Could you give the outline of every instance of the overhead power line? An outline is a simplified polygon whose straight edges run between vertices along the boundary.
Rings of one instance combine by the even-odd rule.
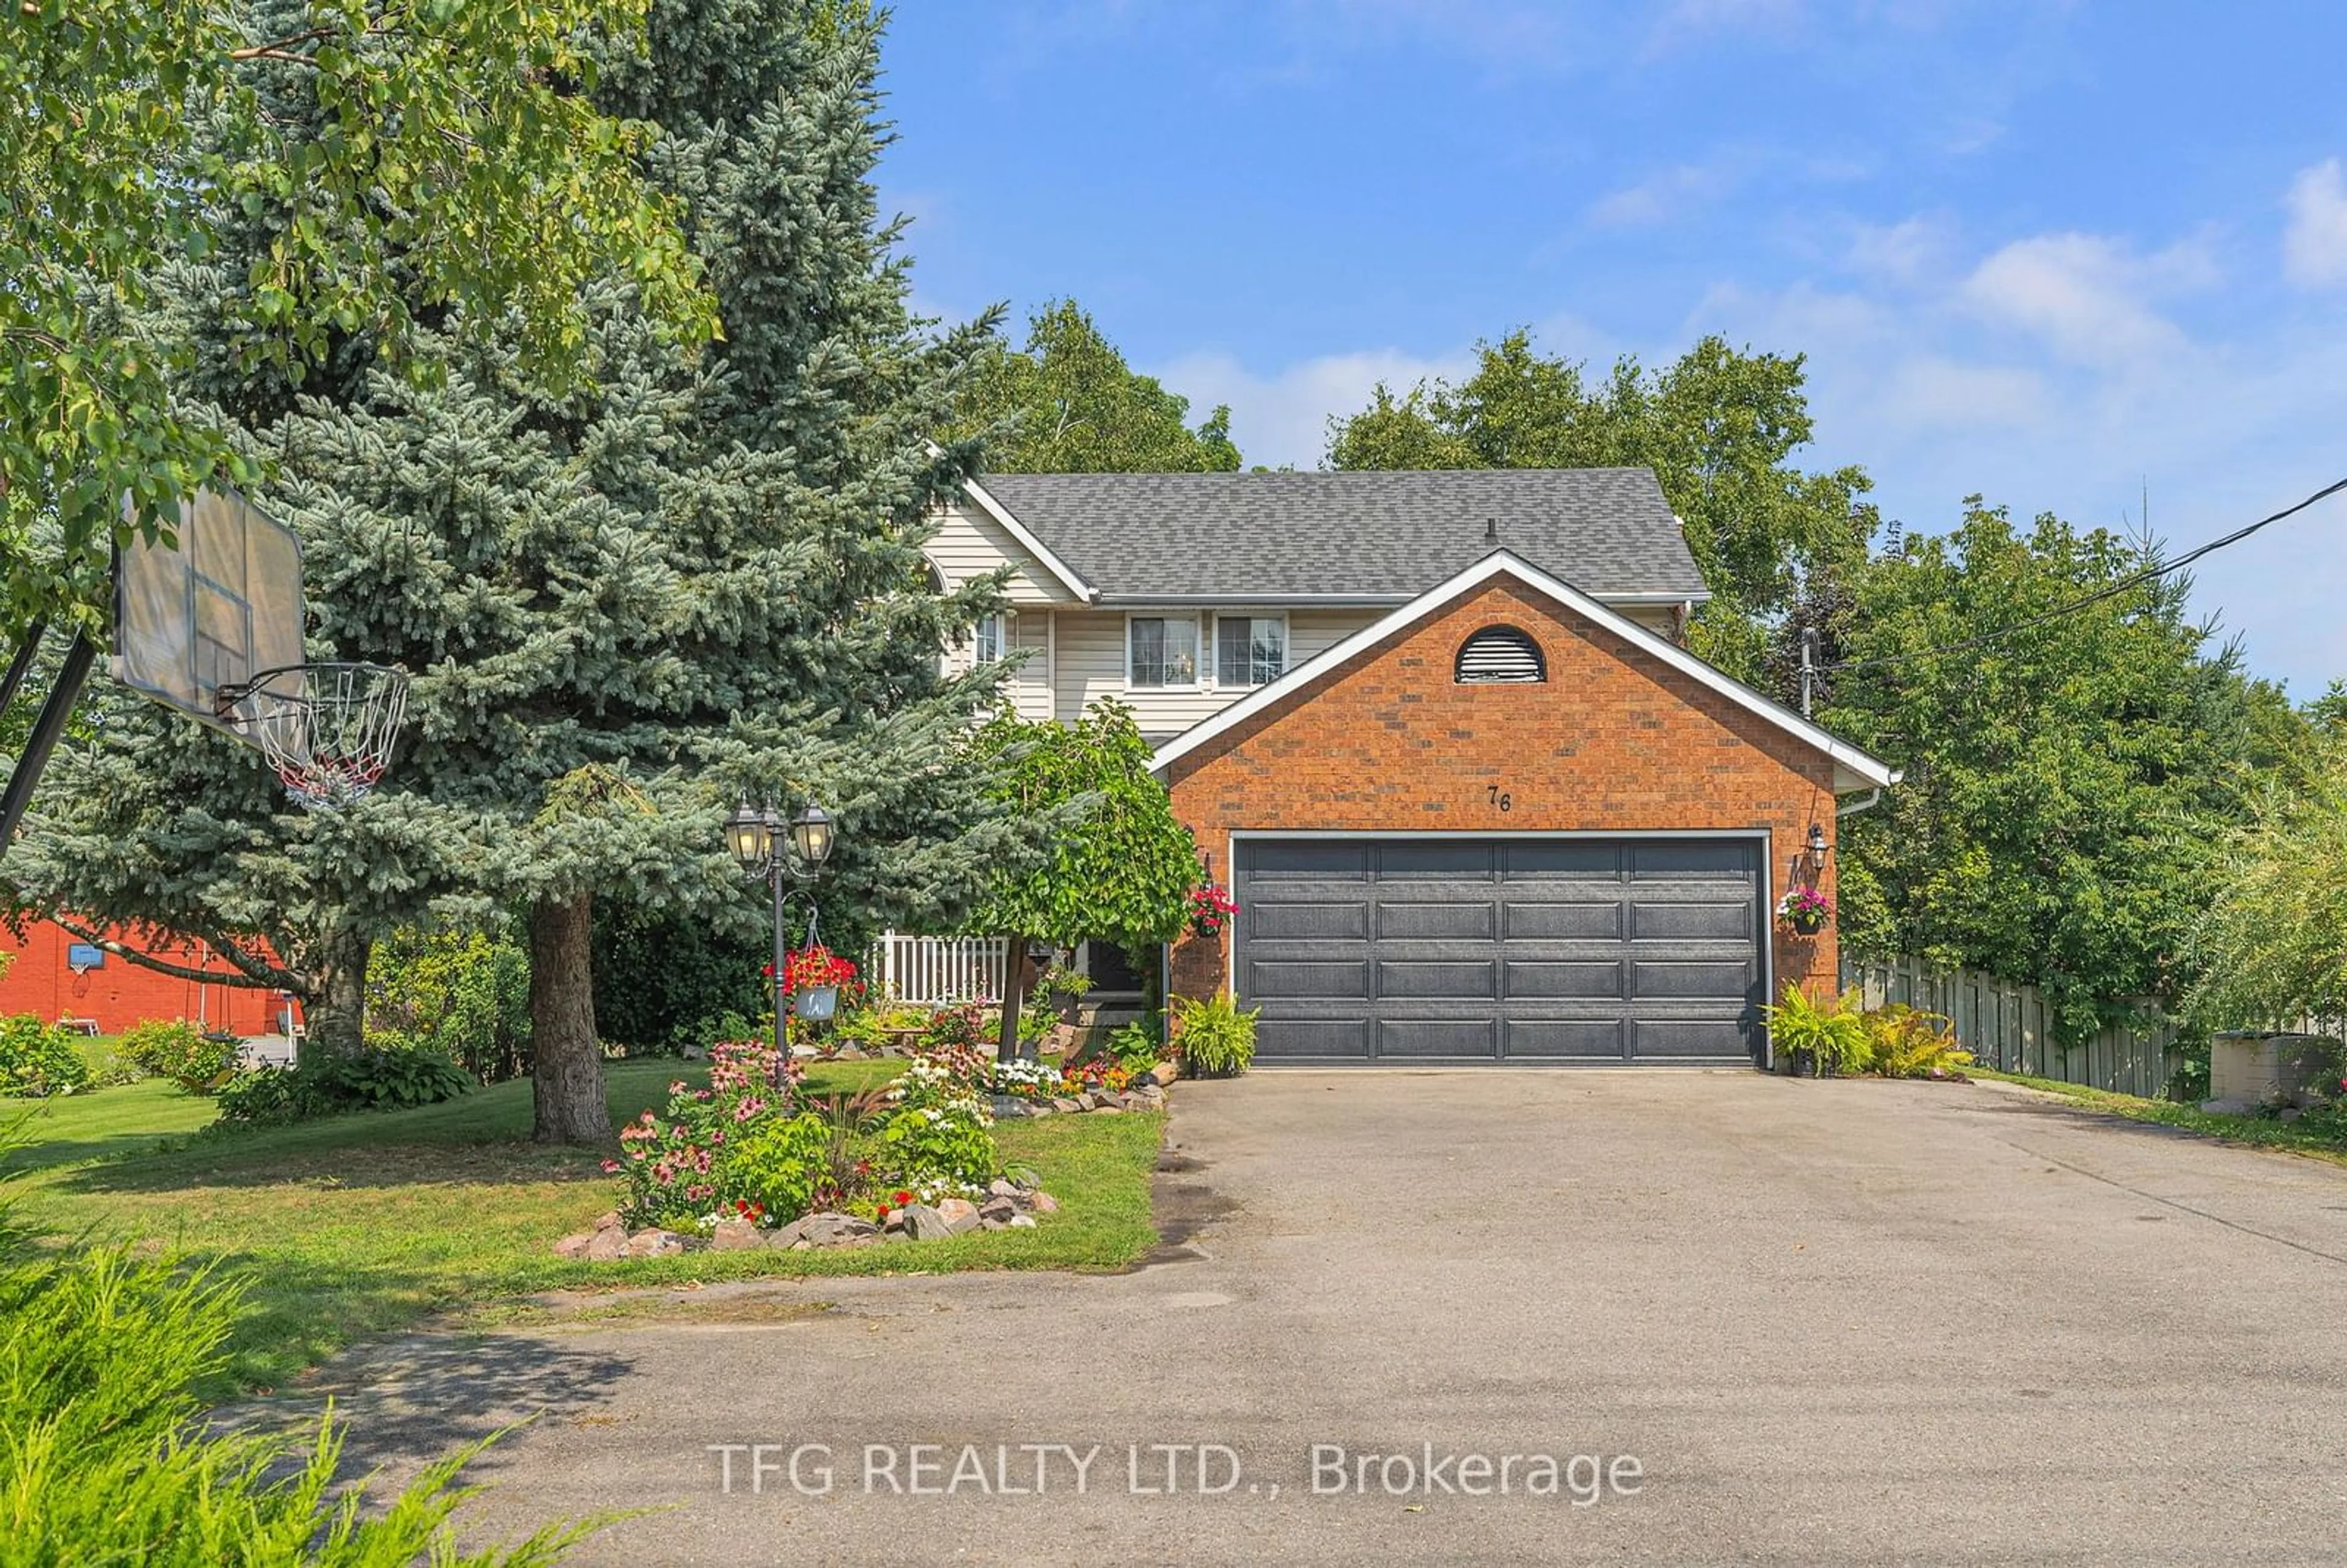
[[[1862,660],[1832,661],[1819,667],[1827,671],[1871,669],[1936,658],[1979,649],[2013,635],[2067,616],[2183,569],[2197,560],[2243,539],[2267,527],[2302,511],[2332,496],[2347,490],[2347,477],[2342,477],[2296,503],[2169,560],[2160,562],[2045,612],[1959,641],[1930,649]]]

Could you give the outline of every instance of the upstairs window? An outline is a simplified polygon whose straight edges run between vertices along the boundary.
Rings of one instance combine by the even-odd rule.
[[[1282,617],[1222,616],[1216,620],[1215,680],[1218,685],[1239,687],[1259,686],[1277,680],[1286,671],[1286,624]]]
[[[1460,647],[1455,664],[1456,683],[1537,683],[1546,682],[1545,660],[1538,642],[1525,632],[1513,627],[1497,626],[1474,633]]]
[[[1194,686],[1198,684],[1199,626],[1195,617],[1133,617],[1128,620],[1128,684],[1136,689]]]
[[[973,631],[973,662],[980,665],[1000,660],[1005,656],[1008,645],[1005,616],[990,615],[979,619]]]

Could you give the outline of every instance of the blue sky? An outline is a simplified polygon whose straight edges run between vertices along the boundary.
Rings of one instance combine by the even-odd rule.
[[[1710,330],[1756,348],[1808,354],[1818,440],[1806,463],[1864,465],[1886,512],[1922,530],[1949,527],[1964,495],[2112,526],[2138,516],[2147,486],[2153,528],[2181,549],[2347,476],[2347,128],[2334,61],[2347,44],[2347,10],[2297,3],[2039,5],[2015,0],[1689,0],[1641,6],[1427,0],[902,0],[885,59],[898,141],[881,169],[885,201],[908,216],[917,302],[951,318],[1071,294],[1136,363],[1203,407],[1226,401],[1250,462],[1317,464],[1327,415],[1359,407],[1372,384],[1462,370],[1476,342],[1528,324],[1546,349],[1604,364],[1623,353],[1665,360]],[[2251,666],[2309,698],[2347,665],[2347,504],[2335,500],[2201,564],[2196,602],[2244,639]]]

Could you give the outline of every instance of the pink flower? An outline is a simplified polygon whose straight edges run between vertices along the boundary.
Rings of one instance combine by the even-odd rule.
[[[616,1160],[606,1158],[600,1162],[600,1168],[606,1173],[616,1173],[622,1169],[620,1163]]]

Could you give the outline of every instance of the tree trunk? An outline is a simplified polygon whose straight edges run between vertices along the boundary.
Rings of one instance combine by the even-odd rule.
[[[533,1043],[534,1136],[538,1142],[594,1144],[610,1141],[611,1131],[593,1008],[590,949],[591,896],[580,895],[538,901],[531,910],[529,995]]]
[[[317,990],[302,997],[307,1037],[322,1053],[337,1056],[354,1056],[364,1048],[365,987],[372,946],[370,938],[346,928],[332,931],[321,945],[322,960],[316,981]]]
[[[998,1061],[1008,1062],[1018,1060],[1020,1055],[1019,1023],[1022,999],[1031,982],[1029,973],[1030,966],[1027,954],[1028,945],[1025,938],[1013,937],[1009,939],[1005,968],[1005,995],[1002,1000],[1000,1034],[998,1045]]]

